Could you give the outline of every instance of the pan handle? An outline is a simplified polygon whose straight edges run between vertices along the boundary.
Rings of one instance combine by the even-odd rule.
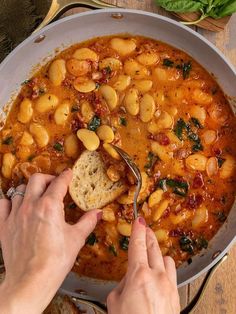
[[[77,7],[84,7],[92,9],[114,8],[118,6],[110,4],[103,2],[105,1],[99,0],[80,0],[76,1],[72,0],[52,0],[52,2],[49,10],[46,16],[40,25],[35,29],[33,33],[37,32],[38,31],[48,24],[56,19],[69,9]]]
[[[207,273],[198,291],[194,297],[191,301],[180,313],[181,314],[191,314],[195,310],[202,299],[204,295],[210,281],[213,276],[222,263],[228,258],[228,254],[227,254],[223,256],[220,261],[213,266]]]
[[[221,265],[227,258],[229,254],[225,254],[221,259],[216,265],[209,270],[204,279],[198,291],[192,300],[180,313],[181,314],[191,314],[195,310],[202,299],[210,281],[213,276],[217,270]],[[80,303],[85,304],[97,310],[99,314],[105,314],[107,313],[105,305],[98,302],[95,302],[91,300],[87,300],[81,299],[78,297],[72,297],[72,302],[73,300],[75,304],[79,304]]]

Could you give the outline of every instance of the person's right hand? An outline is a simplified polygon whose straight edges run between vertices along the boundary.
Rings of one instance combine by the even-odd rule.
[[[154,233],[150,228],[146,227],[144,219],[140,217],[134,222],[130,241],[128,255],[128,269],[126,274],[120,283],[109,295],[107,301],[108,310],[109,314],[176,314],[180,312],[179,295],[178,295],[175,264],[171,257],[162,257],[160,249]]]

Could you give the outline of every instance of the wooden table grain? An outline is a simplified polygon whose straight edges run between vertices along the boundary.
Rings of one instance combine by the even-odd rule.
[[[199,305],[196,310],[194,310],[193,314],[236,314],[236,246],[235,244],[231,250],[230,250],[228,259],[220,267],[212,279]],[[230,18],[230,21],[223,32],[215,33],[198,28],[194,26],[193,29],[194,29],[205,37],[219,48],[236,67],[236,14]],[[176,19],[176,18],[168,13],[164,10],[156,6],[154,0],[106,0],[105,2],[117,5],[126,8],[138,9],[158,13]],[[199,287],[204,277],[204,274],[192,283],[179,289],[181,304],[181,308],[184,308],[192,299]],[[65,15],[68,15],[83,11],[85,9],[73,9],[68,11]]]

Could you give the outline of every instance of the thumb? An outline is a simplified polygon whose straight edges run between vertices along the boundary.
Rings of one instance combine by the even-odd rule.
[[[89,235],[95,228],[98,222],[102,217],[102,211],[100,210],[91,210],[84,214],[77,223],[72,226],[73,232],[75,236],[78,240],[79,250],[83,247],[86,240]]]

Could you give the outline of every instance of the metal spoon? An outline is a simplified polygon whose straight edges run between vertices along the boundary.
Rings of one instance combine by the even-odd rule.
[[[134,218],[135,220],[138,216],[137,200],[141,189],[142,183],[142,179],[141,174],[137,166],[132,159],[125,151],[118,147],[114,145],[112,145],[114,149],[115,149],[125,162],[128,166],[129,168],[132,172],[136,180],[136,188],[134,196],[134,201],[133,205],[134,211]]]

